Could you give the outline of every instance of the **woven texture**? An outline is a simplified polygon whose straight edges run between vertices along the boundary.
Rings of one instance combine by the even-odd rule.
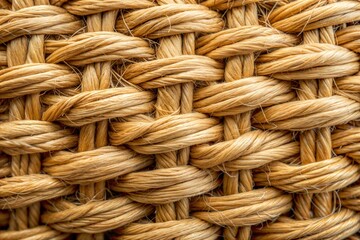
[[[360,2],[355,0],[86,0],[0,0],[0,240],[102,240],[106,239],[137,240],[202,240],[223,239],[227,240],[340,239],[360,240],[360,79],[359,68],[360,38]]]

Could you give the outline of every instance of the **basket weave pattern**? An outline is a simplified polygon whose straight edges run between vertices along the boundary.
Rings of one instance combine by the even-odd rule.
[[[202,240],[215,239],[235,240],[332,239],[360,239],[360,93],[359,55],[360,46],[360,2],[354,0],[48,0],[0,0],[0,240],[62,240],[69,239],[88,240],[121,239],[125,240],[162,239]]]

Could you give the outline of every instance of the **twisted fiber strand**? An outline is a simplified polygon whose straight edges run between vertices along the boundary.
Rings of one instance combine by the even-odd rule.
[[[70,129],[64,129],[60,126],[53,123],[35,120],[24,120],[20,121],[13,121],[0,123],[0,150],[15,157],[20,154],[40,153],[71,148],[77,145],[78,136],[73,134]]]
[[[258,130],[255,131],[247,132],[235,139],[210,145],[204,145],[194,146],[191,150],[191,164],[200,168],[213,168],[217,167],[221,169],[229,169],[228,166],[243,166],[236,170],[254,169],[272,161],[277,161],[288,158],[299,153],[298,150],[298,143],[293,142],[293,136],[285,132],[269,132]],[[265,158],[265,154],[274,153]],[[228,149],[228,152],[224,152],[223,149]],[[255,156],[257,155],[261,155],[257,158]]]
[[[49,40],[45,42],[46,52],[50,55],[46,58],[46,62],[53,63],[57,63],[65,61],[73,65],[83,65],[100,62],[120,60],[121,59],[144,58],[149,58],[154,54],[154,50],[150,48],[148,42],[145,41],[139,38],[126,36],[120,33],[106,32],[100,32],[100,30],[95,32],[89,32],[77,35],[71,38],[63,40]]]
[[[66,9],[70,13],[77,15],[83,16],[110,11],[114,10],[125,9],[135,9],[139,8],[140,9],[155,6],[154,2],[150,0],[124,0],[120,1],[114,0],[105,0],[101,1],[93,0],[74,0],[70,1],[66,0],[59,0],[67,2],[61,6]]]
[[[320,129],[318,136],[317,150],[316,157],[317,161],[326,160],[332,156],[332,150],[331,131],[329,127]],[[335,206],[333,197],[332,193],[324,192],[325,193],[316,194],[314,198],[314,203],[315,207],[314,214],[316,216],[325,216],[331,214]],[[333,87],[334,78],[327,79],[319,80],[319,89],[318,91],[319,97],[327,97],[333,95]],[[332,44],[335,44],[335,35],[332,26],[328,26],[320,29],[320,42]],[[338,0],[332,0],[328,3],[336,3]]]
[[[268,19],[273,27],[281,31],[293,33],[312,30],[321,28],[360,20],[360,4],[356,1],[342,1],[312,0],[307,1],[295,1],[278,8],[271,13],[268,17]]]
[[[45,34],[49,35],[56,34],[72,34],[80,29],[83,25],[80,20],[63,9],[58,7],[41,5],[37,6],[32,6],[32,1],[24,1],[22,4],[27,7],[20,9],[14,9],[15,11],[0,9],[0,14],[1,18],[0,23],[1,24],[0,31],[0,43],[4,43],[22,36],[32,34]]]
[[[213,9],[221,10],[225,10],[230,8],[234,8],[244,6],[248,4],[257,3],[265,3],[263,4],[270,3],[275,3],[281,5],[288,0],[202,0],[201,3],[203,5]]]
[[[80,22],[72,16],[67,15],[63,10],[47,6],[43,7],[41,6],[34,10],[27,11],[29,7],[36,5],[46,5],[50,2],[46,0],[41,1],[17,1],[12,4],[12,11],[2,10],[1,14],[3,17],[1,22],[3,31],[1,42],[12,40],[8,45],[7,50],[8,66],[10,67],[27,63],[40,63],[44,62],[44,54],[43,49],[44,39],[44,35],[33,35],[29,40],[27,37],[15,38],[27,34],[27,28],[34,30],[34,34],[45,34],[40,29],[49,27],[55,14],[64,13],[63,20],[55,22],[60,25],[55,27],[54,31],[68,33],[68,30],[63,30],[64,27],[75,30],[82,26]],[[22,98],[14,99],[10,104],[9,115],[11,120],[29,119],[38,120],[41,118],[39,98],[39,92]],[[10,230],[22,230],[38,226],[40,218],[40,203],[37,201],[28,208],[23,207],[15,210],[15,213],[11,217],[9,225]],[[12,163],[12,176],[17,176],[22,175],[39,173],[41,168],[41,156],[37,153],[29,155],[19,155],[13,156]],[[45,20],[46,24],[38,24],[36,20]],[[10,20],[15,20],[16,23],[6,23]],[[24,8],[24,12],[15,11]],[[44,17],[39,17],[40,13],[44,13]],[[16,32],[19,34],[12,34]],[[49,33],[55,33],[50,31]]]
[[[315,142],[316,136],[314,131],[305,132],[302,136],[300,143],[303,151],[301,151],[301,157],[304,163],[308,163],[314,166],[311,162],[326,159],[331,157],[331,147],[330,132],[329,128],[323,128],[318,131],[317,141]],[[332,75],[322,74],[325,79],[318,82],[312,81],[300,82],[300,87],[302,87],[304,91],[298,93],[300,99],[312,99],[317,97],[318,94],[321,97],[328,97],[332,95],[332,85],[333,79],[327,77],[340,77],[337,75]],[[296,21],[296,14],[300,15],[308,12],[313,12],[321,8],[313,9],[311,4],[325,4],[325,2],[305,1],[295,1],[289,4],[287,10],[283,7],[281,13],[280,7],[276,13],[272,12],[273,15],[269,17],[270,21],[279,23],[284,15],[290,18],[291,15],[295,15],[291,20]],[[329,27],[303,33],[304,43],[314,43],[321,42],[335,44],[333,30],[333,29]],[[327,193],[321,193],[321,195],[316,195],[314,199],[314,207],[313,212],[315,216],[325,216],[330,214],[333,210],[331,195]],[[295,216],[300,219],[306,219],[311,217],[311,195],[302,196],[300,195],[296,200]],[[308,23],[299,26],[304,26],[301,31],[306,30],[311,30],[312,28],[308,26],[316,19],[311,19],[311,15]],[[284,80],[293,78],[297,79],[301,79],[302,75],[297,78],[297,74],[286,74],[288,76],[284,78]],[[300,4],[302,8],[296,8],[302,10],[307,9],[301,13],[292,11],[292,7],[299,7]],[[328,26],[330,26],[331,20],[327,19],[326,25],[320,25],[326,22],[324,20],[317,28]],[[326,15],[327,7],[323,13],[316,14],[316,18],[322,14]],[[329,6],[335,6],[335,1],[329,1]],[[292,31],[292,30],[280,27],[281,30],[286,31]],[[312,77],[311,74],[306,74],[306,77]],[[322,65],[315,64],[316,68],[317,67]],[[306,71],[310,72],[314,71],[311,69]],[[284,68],[281,72],[287,71]],[[287,68],[292,66],[288,64]],[[279,78],[283,77],[280,74]]]
[[[91,201],[81,205],[76,205],[65,200],[56,200],[44,205],[44,206],[48,211],[42,215],[42,221],[46,224],[59,231],[73,233],[87,233],[85,234],[79,234],[78,237],[91,237],[91,234],[102,233],[105,231],[112,230],[137,220],[149,214],[153,211],[153,207],[150,205],[145,205],[133,202],[129,199],[125,197],[119,197],[109,200],[95,201]],[[97,238],[103,234],[97,234]]]
[[[220,233],[219,230],[220,228],[216,225],[212,225],[204,221],[200,220],[196,218],[191,218],[187,219],[183,219],[175,221],[170,221],[155,223],[134,223],[124,227],[116,230],[119,236],[113,239],[130,240],[142,240],[140,239],[163,240],[177,238],[185,239],[186,240],[217,239]]]
[[[26,64],[7,68],[0,71],[0,97],[3,99],[7,99],[14,98],[49,90],[74,87],[79,85],[80,79],[69,67],[62,65],[54,64],[34,63],[32,64]]]
[[[224,59],[232,56],[252,54],[250,53],[265,51],[270,49],[286,47],[292,46],[298,42],[298,40],[295,36],[283,33],[275,29],[256,25],[252,26],[240,26],[235,28],[231,28],[212,34],[201,37],[197,40],[197,46],[196,53],[210,57],[214,59]]]
[[[139,170],[149,166],[153,163],[153,159],[151,156],[139,155],[128,149],[121,147],[106,146],[89,151],[75,153],[65,152],[59,152],[44,160],[43,163],[43,169],[47,174],[71,184],[88,184],[94,182],[99,182],[116,178],[123,175]]]
[[[78,87],[76,88],[72,88],[57,90],[56,89],[51,91],[46,92],[46,94],[43,94],[41,97],[41,101],[44,105],[45,108],[57,103],[61,101],[69,98],[81,93],[81,91]]]
[[[111,81],[111,62],[99,63],[89,64],[84,67],[83,76],[81,87],[82,92],[91,91],[109,88]],[[107,145],[107,134],[108,122],[106,120],[95,123],[93,122],[81,127],[79,134],[79,146],[78,151],[80,152],[94,149],[95,148],[102,147]],[[87,16],[87,31],[89,32],[102,31],[100,30],[111,32],[115,24],[117,12],[116,10]],[[102,200],[106,199],[105,190],[105,182],[94,182],[87,185],[79,185],[80,202],[83,204],[90,201]],[[83,240],[93,239],[100,240],[104,239],[104,235],[100,233],[95,235],[85,234],[79,234],[76,239]],[[82,232],[85,232],[85,226]]]
[[[338,44],[357,53],[359,53],[360,49],[359,48],[359,32],[358,34],[359,27],[355,25],[353,26],[349,26],[341,30],[336,32],[336,39]]]
[[[359,84],[357,80],[359,79],[359,77],[358,72],[357,74],[352,76],[348,76],[336,79],[336,83],[334,89],[334,90],[337,94],[344,93],[351,93],[352,95],[356,94],[357,89],[359,88]]]
[[[340,211],[325,217],[294,221],[294,220],[286,217],[280,218],[277,223],[254,230],[258,232],[257,239],[289,239],[345,239],[358,231],[360,222],[360,215],[352,210],[344,209]]]
[[[45,53],[49,54],[45,61],[49,63],[59,63],[64,61],[73,65],[81,66],[82,65],[106,61],[115,61],[127,58],[131,59],[140,58],[150,58],[154,53],[154,49],[150,48],[148,43],[140,38],[130,37],[119,33],[109,32],[99,32],[94,32],[82,33],[67,39],[54,40],[50,39],[45,41]],[[6,65],[7,61],[5,51],[0,51],[0,65]]]
[[[188,181],[191,182],[196,179],[211,177],[215,180],[217,176],[212,173],[203,171],[195,167],[183,165],[172,168],[155,169],[155,170],[143,172],[135,172],[127,174],[118,178],[111,183],[111,187],[118,190],[120,192],[134,192],[166,187],[186,182]],[[147,179],[146,183],[143,179]]]
[[[348,187],[344,189],[339,193],[339,197],[341,198],[341,203],[348,208],[353,210],[355,211],[359,211],[360,191],[359,186],[358,188],[358,183],[357,181],[357,185]]]
[[[161,6],[157,7],[155,12],[150,11],[156,9],[151,7],[144,20],[149,24],[143,24],[139,30],[135,28],[137,24],[129,25],[128,20],[135,16],[130,14],[124,17],[127,25],[131,30],[132,34],[136,34],[136,32],[150,36],[149,32],[146,32],[146,25],[151,26],[154,17],[156,19],[158,27],[151,27],[152,31],[158,31],[158,37],[165,37],[159,40],[159,46],[157,50],[157,59],[175,57],[184,54],[194,54],[195,48],[195,38],[193,34],[187,35],[174,35],[181,32],[173,31],[178,24],[179,29],[188,21],[190,17],[189,13],[193,13],[191,21],[193,23],[188,25],[195,26],[190,33],[201,31],[205,32],[209,31],[216,31],[218,27],[222,27],[222,20],[205,9],[184,12],[172,10],[172,7],[179,6],[187,7],[188,6],[198,6],[183,4],[181,0],[177,5],[167,5],[174,1],[160,1]],[[182,85],[178,84],[176,85],[158,89],[158,97],[156,105],[156,117],[160,118],[173,113],[186,113],[192,110],[191,106],[193,91],[193,87],[191,83]],[[189,212],[189,201],[185,197],[176,202],[168,202],[167,204],[158,206],[156,210],[156,221],[159,222],[178,219],[187,219]],[[179,164],[183,165],[187,164],[189,156],[189,149],[185,149],[180,152],[179,159],[174,151],[155,156],[159,168],[173,167]],[[162,15],[166,15],[170,22],[163,24],[164,20],[158,18]],[[170,26],[168,34],[161,34],[162,30],[166,30]],[[193,24],[197,19],[201,20],[200,24]],[[189,45],[188,48],[182,48],[182,45]],[[138,10],[140,14],[144,14],[142,10]],[[220,21],[216,22],[217,18]],[[119,24],[116,28],[119,29]],[[203,27],[205,24],[206,28]]]
[[[63,196],[69,195],[75,192],[75,186],[67,185],[65,183],[45,174],[31,174],[29,175],[17,176],[0,180],[0,197],[1,195],[0,204],[1,208],[4,209],[21,208],[41,201]]]
[[[331,142],[331,137],[330,128],[321,128],[317,133],[316,139],[315,154],[315,160],[320,161],[331,158],[332,155],[331,150],[332,149]],[[334,207],[331,193],[324,192],[314,196],[313,201],[314,206],[313,211],[314,216],[326,216],[332,213]],[[304,43],[316,43],[318,42],[323,43],[335,44],[333,27],[327,26],[325,28],[321,28],[313,31],[304,33]],[[329,78],[322,79],[318,81],[317,89],[317,94],[320,98],[332,96],[332,86],[334,79],[330,78],[338,76],[328,76]],[[309,141],[314,141],[315,144],[314,138],[307,140],[304,134],[303,145],[308,144],[313,144]],[[308,217],[308,213],[296,212],[301,215]],[[329,4],[337,2],[335,1],[329,1]],[[304,83],[304,86],[311,84],[311,82],[308,84]],[[305,198],[311,198],[311,194]],[[304,203],[308,205],[307,199]],[[305,86],[305,91],[309,92]],[[303,156],[305,159],[305,151]],[[308,159],[311,159],[310,155]],[[314,81],[314,86],[316,84]]]
[[[340,155],[341,154],[346,155],[359,162],[360,158],[359,153],[359,128],[350,128],[339,132],[334,132],[331,137],[332,137],[332,143],[334,150],[335,153]]]
[[[129,198],[137,202],[152,204],[168,204],[176,202],[186,197],[191,197],[208,192],[220,186],[221,182],[216,173],[208,173],[204,171],[200,171],[190,179],[186,178],[180,181],[178,180],[170,174],[168,169],[157,169],[147,174],[150,180],[156,177],[155,184],[153,187],[151,181],[149,186],[136,187],[140,190],[135,192],[126,190],[127,182],[127,178],[119,182],[115,182],[110,186],[112,190],[122,192],[128,192]],[[181,167],[173,167],[170,171],[178,170]],[[166,178],[163,176],[168,176],[167,184],[161,177]],[[134,174],[136,176],[141,178],[143,176]],[[127,177],[133,177],[131,174]],[[135,181],[134,185],[137,185]],[[125,185],[125,188],[122,186]]]
[[[140,86],[145,89],[159,88],[164,86],[168,86],[185,83],[191,83],[195,81],[201,81],[208,82],[221,80],[223,75],[223,65],[215,60],[203,56],[191,55],[184,55],[163,59],[159,59],[152,61],[144,62],[140,62],[127,66],[123,73],[123,77],[129,82]]]
[[[248,77],[254,75],[254,55],[252,51],[247,55],[241,56],[237,55],[229,58],[226,64],[224,77],[226,82],[241,81],[241,78]],[[234,172],[230,172],[224,175],[223,191],[225,195],[237,194],[239,192],[247,192],[253,190],[252,170],[241,170]],[[248,25],[258,25],[257,12],[257,4],[251,4],[242,7],[230,9],[226,14],[227,24],[227,28],[237,28]],[[238,138],[241,135],[251,130],[251,121],[250,123],[251,112],[248,111],[238,115],[228,116],[224,118],[224,140],[226,141]],[[251,238],[251,230],[249,227],[237,228],[237,226],[245,226],[230,220],[227,227],[224,231],[223,235],[226,240],[237,239],[235,238],[247,239]]]
[[[253,121],[258,127],[266,129],[276,129],[298,131],[331,126],[343,124],[358,118],[360,114],[359,109],[359,102],[340,96],[332,96],[323,98],[307,100],[300,100],[281,104],[267,108],[260,112],[257,112],[253,117]],[[282,110],[286,108],[286,112]]]
[[[121,0],[0,0],[0,204],[0,227],[0,239],[124,239],[359,239],[359,167],[358,120],[360,112],[358,38],[359,2],[354,0],[211,0]]]
[[[358,180],[360,176],[359,173],[359,166],[351,163],[353,162],[344,157],[335,157],[335,158],[318,162],[309,163],[302,166],[293,166],[277,162],[267,165],[268,171],[265,172],[258,169],[259,173],[253,178],[258,186],[272,186],[290,192],[304,192],[317,193],[336,190],[350,185]],[[288,168],[284,172],[282,168]]]
[[[63,6],[61,5],[63,4],[69,1],[70,0],[50,0],[51,5],[59,6]]]
[[[295,96],[291,88],[291,83],[266,77],[250,77],[248,78],[244,78],[240,81],[228,82],[197,89],[194,94],[194,109],[199,112],[206,113],[216,116],[226,116],[243,113],[256,109],[260,106],[264,107],[270,105],[270,106],[291,101]]]
[[[292,206],[292,198],[290,195],[284,194],[280,191],[270,188],[264,188],[227,196],[202,198],[196,201],[192,205],[192,210],[194,210],[193,216],[197,217],[211,223],[230,226],[249,226],[270,220],[290,210]]]
[[[22,239],[25,240],[48,240],[46,239],[63,240],[68,239],[69,235],[69,234],[65,233],[62,233],[51,228],[47,226],[40,226],[31,229],[27,229],[23,231],[19,232],[20,231],[0,231],[0,235],[1,239],[8,240]]]
[[[122,33],[128,33],[133,36],[138,36],[150,38],[158,38],[180,34],[199,32],[206,33],[211,33],[220,31],[223,26],[223,22],[218,13],[200,5],[192,4],[173,4],[179,2],[175,1],[159,1],[167,3],[160,6],[156,6],[131,12],[126,14],[117,22],[116,29]]]
[[[316,78],[326,79],[327,78],[340,77],[354,74],[359,71],[358,57],[357,54],[344,48],[335,45],[322,43],[313,43],[309,44],[287,48],[283,48],[262,56],[258,58],[257,72],[261,75],[270,75],[275,78],[283,80],[310,80]]]
[[[42,120],[49,121],[59,121],[65,125],[70,126],[77,126],[77,127],[107,119],[119,117],[124,117],[138,114],[151,112],[154,108],[153,105],[154,95],[150,92],[140,91],[132,87],[124,87],[122,88],[117,88],[98,90],[86,91],[73,96],[64,98],[58,101],[48,108],[43,114]],[[120,102],[114,106],[113,102]]]
[[[117,122],[112,124],[113,131],[109,133],[111,144],[116,145],[126,144],[135,151],[144,154],[157,154],[170,152],[194,145],[220,140],[223,128],[218,119],[210,118],[203,114],[199,113],[188,113],[179,115],[171,115],[160,118],[154,121],[146,122]],[[171,163],[164,162],[164,164],[169,164]]]
[[[359,101],[359,94],[352,92],[354,91],[345,90],[345,91],[337,89],[333,89],[334,93],[340,96],[343,96],[349,99],[353,100],[357,102]],[[344,125],[340,125],[342,126],[346,126],[348,124],[342,124]],[[352,86],[351,88],[356,88],[356,86]],[[353,122],[355,121],[351,122],[352,124],[356,122]],[[342,130],[348,129],[346,128]],[[347,85],[346,82],[345,84]],[[343,81],[342,83],[344,83]],[[347,87],[346,85],[345,87]]]

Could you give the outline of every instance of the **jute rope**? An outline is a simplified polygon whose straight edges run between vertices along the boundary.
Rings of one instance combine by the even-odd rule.
[[[119,239],[124,240],[163,239],[201,240],[300,239],[360,239],[360,24],[360,2],[355,0],[0,0],[0,240],[63,240],[67,239],[94,240]]]

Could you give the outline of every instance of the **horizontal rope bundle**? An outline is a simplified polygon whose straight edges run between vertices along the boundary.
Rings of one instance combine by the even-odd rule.
[[[360,2],[356,0],[0,0],[0,240],[104,240],[108,239],[131,240],[181,240],[320,239],[360,239],[360,24]]]

